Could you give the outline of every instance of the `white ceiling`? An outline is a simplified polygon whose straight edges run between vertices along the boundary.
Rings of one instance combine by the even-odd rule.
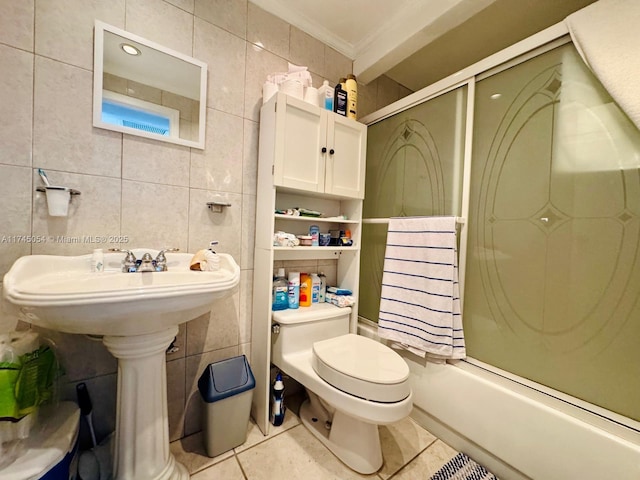
[[[367,83],[384,73],[414,91],[421,88],[530,35],[562,20],[570,13],[595,0],[249,0],[254,4],[293,25],[334,48],[354,61],[353,69],[360,82]]]

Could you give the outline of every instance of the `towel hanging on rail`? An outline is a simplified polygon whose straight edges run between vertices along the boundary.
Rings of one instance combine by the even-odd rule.
[[[456,217],[401,217],[389,219],[382,284],[378,329],[379,336],[406,346],[409,350],[417,349],[437,356],[455,359],[465,358],[466,354],[461,315],[458,276],[456,226]]]

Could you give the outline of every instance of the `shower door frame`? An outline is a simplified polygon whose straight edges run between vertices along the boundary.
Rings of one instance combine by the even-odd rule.
[[[443,79],[364,117],[360,121],[369,126],[425,102],[462,87],[467,86],[466,125],[464,148],[461,209],[460,216],[468,220],[470,196],[472,149],[474,120],[475,88],[477,82],[520,64],[549,51],[572,42],[565,22],[560,22]],[[640,423],[632,419],[541,384],[526,379],[471,357],[468,357],[460,363],[461,368],[466,368],[465,363],[500,377],[504,380],[533,390],[576,409],[575,415],[617,435],[632,440],[640,433]],[[465,278],[468,241],[468,221],[464,221],[460,229],[459,273],[461,308],[464,304]],[[375,323],[360,316],[359,321],[371,327],[378,327]],[[362,223],[378,223],[387,219],[369,219],[363,218]]]

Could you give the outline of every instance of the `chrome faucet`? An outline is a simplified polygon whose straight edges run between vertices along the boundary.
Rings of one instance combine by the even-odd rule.
[[[122,273],[147,272],[160,272],[167,271],[167,261],[164,253],[180,251],[176,248],[169,248],[161,250],[155,259],[153,259],[150,253],[145,253],[141,259],[136,259],[135,255],[130,251],[116,248],[110,248],[109,251],[126,253],[126,255],[122,262]]]
[[[155,262],[152,257],[149,253],[144,253],[142,259],[136,262],[136,272],[152,272],[156,271],[156,267]]]
[[[109,251],[114,252],[121,252],[126,253],[126,255],[122,262],[122,273],[132,273],[137,271],[137,260],[135,256],[132,252],[128,250],[124,250],[116,248],[110,248]]]
[[[155,267],[157,272],[167,271],[167,263],[165,253],[168,252],[176,252],[180,250],[177,248],[168,248],[160,251],[156,257],[155,262]]]

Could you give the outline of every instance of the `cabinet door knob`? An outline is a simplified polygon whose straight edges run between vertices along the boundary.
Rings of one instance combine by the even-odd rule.
[[[327,148],[326,147],[322,147],[321,151],[322,153],[326,153],[327,152]]]
[[[330,149],[329,152],[330,155],[333,155],[335,153],[334,149]]]

